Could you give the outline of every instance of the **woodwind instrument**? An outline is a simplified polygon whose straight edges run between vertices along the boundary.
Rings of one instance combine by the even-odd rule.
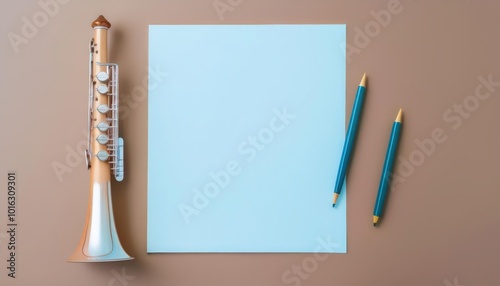
[[[111,25],[101,14],[92,24],[94,35],[90,43],[89,74],[88,138],[88,146],[85,155],[87,167],[90,171],[90,193],[85,227],[79,244],[73,254],[67,261],[72,262],[103,262],[127,260],[134,259],[123,250],[116,231],[113,213],[111,193],[111,173],[117,181],[122,181],[124,175],[123,146],[124,142],[122,138],[118,137],[118,64],[108,63],[107,48],[107,32]]]

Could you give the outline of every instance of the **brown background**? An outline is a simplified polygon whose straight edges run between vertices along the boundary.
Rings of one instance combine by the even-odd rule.
[[[389,24],[379,30],[372,30],[368,42],[362,43],[355,35],[374,19],[373,13],[386,9],[390,1],[264,0],[220,0],[235,6],[220,19],[211,0],[134,1],[86,1],[66,0],[38,31],[15,51],[8,38],[9,33],[22,34],[23,16],[32,21],[33,15],[43,10],[37,1],[14,1],[0,0],[1,87],[0,135],[4,138],[0,145],[0,285],[184,285],[251,286],[272,285],[404,285],[408,286],[437,285],[500,285],[500,207],[500,126],[499,99],[500,87],[496,86],[488,99],[473,101],[480,76],[500,82],[499,1],[419,1],[401,0],[401,12],[392,16]],[[363,72],[369,74],[369,87],[356,150],[348,180],[348,254],[332,254],[298,283],[285,284],[282,278],[284,272],[314,256],[310,254],[146,254],[147,158],[147,97],[132,97],[131,92],[147,76],[148,24],[237,24],[242,23],[347,23],[347,44],[353,47],[347,65],[347,114],[350,114],[354,93]],[[73,161],[66,159],[86,138],[82,132],[86,127],[88,42],[93,33],[90,24],[101,13],[112,23],[110,60],[120,64],[122,100],[129,102],[129,112],[121,121],[121,133],[126,141],[126,178],[123,183],[113,184],[115,215],[122,244],[137,259],[132,262],[101,264],[72,264],[64,262],[78,242],[83,226],[88,194],[88,176],[80,151]],[[376,229],[371,224],[372,210],[391,123],[400,107],[405,109],[404,128],[399,155],[415,168],[411,176],[400,161],[396,166],[405,177],[391,192],[383,223]],[[5,229],[6,221],[6,175],[9,170],[17,171],[19,188],[18,278],[7,278]],[[447,138],[428,155],[418,158],[416,140],[428,139],[435,128],[441,128]],[[471,110],[461,116],[462,123],[444,121],[443,115],[456,104],[463,104],[465,100]],[[70,171],[58,178],[52,167],[55,162],[69,166]],[[116,279],[123,270],[130,280]]]

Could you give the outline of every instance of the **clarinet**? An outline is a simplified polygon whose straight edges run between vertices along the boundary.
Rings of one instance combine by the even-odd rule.
[[[118,136],[119,128],[118,124],[119,104],[118,64],[108,63],[107,46],[107,33],[111,25],[101,14],[91,25],[94,30],[94,35],[90,42],[89,61],[89,94],[88,117],[88,144],[85,154],[87,168],[90,172],[90,192],[85,226],[80,242],[68,262],[106,262],[128,260],[134,259],[127,254],[121,245],[116,230],[113,213],[111,193],[111,175],[113,175],[116,181],[122,181],[124,177],[124,167],[123,152],[124,140]]]

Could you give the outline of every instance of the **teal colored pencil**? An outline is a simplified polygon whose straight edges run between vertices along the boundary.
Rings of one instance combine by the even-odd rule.
[[[387,190],[389,186],[390,180],[390,175],[392,172],[395,157],[400,135],[400,131],[402,123],[402,109],[400,109],[398,114],[393,125],[389,142],[382,172],[380,183],[376,200],[374,208],[373,217],[373,225],[376,226],[382,214],[386,198]]]
[[[340,163],[339,166],[338,171],[333,197],[333,201],[332,205],[334,208],[339,196],[345,181],[346,173],[348,166],[349,165],[357,131],[359,120],[364,100],[366,88],[366,72],[363,76],[358,88],[357,92],[353,106],[344,145]]]

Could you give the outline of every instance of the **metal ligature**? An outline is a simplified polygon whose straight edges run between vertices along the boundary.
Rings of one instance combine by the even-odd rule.
[[[111,25],[101,14],[92,24],[94,31],[94,36],[90,43],[89,76],[88,137],[88,148],[85,152],[87,167],[90,171],[90,193],[85,226],[80,242],[73,254],[67,261],[72,262],[105,262],[129,260],[134,258],[129,256],[122,247],[117,234],[113,213],[111,193],[111,173],[117,181],[122,181],[124,176],[123,146],[124,142],[122,138],[118,137],[118,111],[119,105],[118,98],[118,64],[107,63],[107,32]]]

